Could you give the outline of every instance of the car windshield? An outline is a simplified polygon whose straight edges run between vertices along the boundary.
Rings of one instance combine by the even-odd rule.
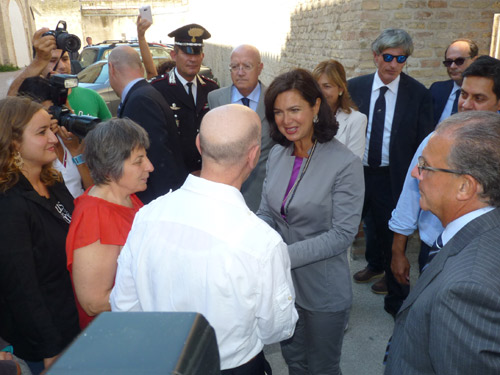
[[[88,67],[79,73],[78,76],[79,82],[86,83],[105,83],[108,79],[108,67],[107,63],[98,63]]]
[[[79,61],[82,68],[85,68],[95,62],[97,58],[98,51],[99,50],[90,48],[86,48],[85,50],[84,48],[80,55]]]

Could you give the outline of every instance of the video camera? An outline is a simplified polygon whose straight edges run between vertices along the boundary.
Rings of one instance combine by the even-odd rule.
[[[58,23],[55,30],[48,31],[41,36],[51,35],[55,37],[57,48],[65,51],[72,52],[77,52],[81,46],[81,42],[78,36],[70,34],[66,31],[67,27],[66,22],[61,20]]]
[[[64,126],[68,131],[74,134],[81,139],[83,139],[89,131],[93,129],[101,120],[97,117],[82,115],[74,115],[65,105],[67,98],[69,88],[77,87],[78,83],[78,79],[76,75],[62,74],[57,75],[52,75],[49,80],[52,91],[52,100],[54,105],[50,107],[49,112],[56,119],[57,119],[60,126]]]

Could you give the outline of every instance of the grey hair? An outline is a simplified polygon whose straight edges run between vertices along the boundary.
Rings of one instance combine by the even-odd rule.
[[[89,132],[85,138],[84,158],[89,168],[91,176],[96,185],[107,184],[112,181],[117,181],[123,176],[123,167],[125,160],[129,158],[133,150],[140,148],[148,149],[150,144],[147,132],[139,125],[133,121],[127,118],[114,118],[98,124],[94,129]]]
[[[372,51],[378,55],[379,55],[385,50],[391,48],[402,48],[405,55],[410,56],[413,52],[414,47],[413,42],[411,37],[405,30],[399,29],[390,28],[382,31],[382,32],[374,41],[371,46]]]
[[[450,167],[473,177],[481,184],[483,191],[479,198],[491,206],[500,207],[500,114],[488,111],[467,111],[451,116],[437,126],[436,132],[440,134],[449,132],[454,139],[447,160]]]

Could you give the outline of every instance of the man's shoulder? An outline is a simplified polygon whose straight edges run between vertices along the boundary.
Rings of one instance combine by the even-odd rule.
[[[450,91],[454,84],[454,81],[450,79],[451,80],[439,81],[433,82],[430,87],[429,90],[434,93],[434,92],[443,90],[447,90],[448,88]]]
[[[374,75],[374,73],[370,73],[370,74],[363,75],[351,78],[347,81],[349,86],[354,85],[364,84],[368,82],[373,81]]]
[[[404,73],[400,73],[400,86],[402,85],[417,91],[420,92],[428,92],[428,89],[420,82],[414,78]]]

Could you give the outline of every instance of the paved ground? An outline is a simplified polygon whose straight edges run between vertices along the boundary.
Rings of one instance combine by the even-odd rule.
[[[383,374],[384,368],[382,362],[388,338],[392,335],[393,325],[393,318],[383,310],[383,296],[372,293],[370,289],[371,283],[365,284],[359,284],[353,283],[353,304],[350,317],[349,326],[344,338],[341,362],[343,375],[378,375]],[[281,355],[279,343],[265,348],[266,356],[271,363],[273,370],[273,375],[288,375],[288,371]],[[365,267],[364,250],[364,244],[362,240],[356,242],[350,267],[352,274]],[[411,238],[408,252],[412,266],[412,281],[415,282],[418,272],[417,261],[419,246],[419,238]]]
[[[7,93],[8,88],[14,79],[20,72],[21,71],[16,71],[14,72],[0,72],[0,99],[5,97]]]

